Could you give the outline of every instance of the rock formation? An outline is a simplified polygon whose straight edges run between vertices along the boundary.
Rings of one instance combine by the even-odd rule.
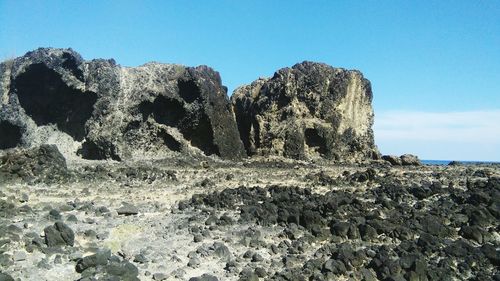
[[[414,155],[410,154],[405,154],[398,157],[399,156],[389,155],[384,155],[380,158],[390,163],[391,165],[396,166],[417,166],[422,165],[422,164],[418,157]]]
[[[284,68],[277,71],[272,78],[259,79],[250,84],[236,89],[232,97],[232,103],[236,116],[239,132],[248,155],[278,155],[297,159],[322,157],[329,159],[348,161],[372,158],[377,158],[379,154],[374,142],[372,127],[373,119],[371,83],[358,71],[334,68],[325,64],[309,62],[302,62],[290,68]]]
[[[84,61],[79,54],[70,49],[40,48],[23,56],[0,64],[0,149],[19,147],[32,147],[46,143],[55,144],[65,156],[81,156],[88,159],[125,159],[162,157],[174,151],[191,154],[217,155],[223,158],[235,159],[245,154],[238,132],[231,106],[219,74],[207,66],[189,67],[172,64],[149,63],[135,68],[121,67],[112,60],[99,60]]]
[[[173,64],[150,63],[134,68],[118,66],[114,60],[101,59],[86,61],[77,53],[70,49],[40,48],[23,56],[0,64],[0,149],[19,147],[30,148],[45,144],[55,144],[66,158],[81,157],[88,159],[111,159],[118,160],[163,158],[175,152],[192,155],[217,155],[226,159],[237,159],[245,155],[280,156],[297,159],[321,158],[345,161],[355,161],[380,157],[374,144],[372,127],[373,121],[371,84],[360,72],[331,67],[322,63],[305,62],[277,71],[272,78],[258,80],[249,85],[236,89],[230,102],[218,73],[207,66],[189,67]]]

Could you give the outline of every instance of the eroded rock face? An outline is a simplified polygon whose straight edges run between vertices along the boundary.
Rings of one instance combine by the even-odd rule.
[[[346,161],[377,158],[379,154],[374,142],[372,127],[373,122],[372,95],[370,82],[358,71],[335,68],[322,63],[304,62],[295,65],[291,68],[284,68],[277,71],[272,78],[258,79],[251,84],[236,89],[232,97],[232,101],[241,138],[248,155],[278,155],[297,159],[318,157]]]
[[[1,99],[0,118],[0,150],[17,146],[31,147],[46,143],[56,144],[61,152],[67,156],[81,156],[88,159],[112,159],[119,160],[139,158],[159,158],[174,152],[193,154],[216,155],[233,160],[244,155],[244,150],[239,136],[232,109],[218,73],[207,66],[192,67],[170,64],[150,63],[134,68],[121,67],[112,60],[100,60],[84,61],[79,54],[70,49],[41,48],[13,60],[0,64],[0,94]]]

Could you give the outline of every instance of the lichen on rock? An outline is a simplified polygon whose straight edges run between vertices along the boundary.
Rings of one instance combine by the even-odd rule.
[[[215,155],[228,159],[236,159],[245,155],[225,88],[218,73],[207,66],[189,67],[172,64],[150,63],[134,68],[119,66],[112,60],[101,59],[86,61],[77,53],[70,49],[40,48],[14,60],[0,64],[0,69],[2,106],[0,110],[0,132],[2,136],[0,149],[16,147],[33,147],[46,143],[56,144],[65,157],[81,157],[89,159],[111,159],[118,160],[159,158],[174,153],[201,155]]]
[[[304,61],[289,68],[280,69],[270,78],[261,78],[248,85],[237,88],[231,98],[241,138],[248,155],[278,155],[296,159],[309,158],[322,158],[345,161],[368,159],[378,157],[378,151],[375,145],[372,128],[373,122],[372,95],[371,84],[359,71],[334,68],[325,64]]]

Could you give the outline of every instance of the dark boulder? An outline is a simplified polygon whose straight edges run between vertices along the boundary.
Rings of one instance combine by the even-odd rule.
[[[56,222],[53,226],[49,226],[44,229],[45,237],[45,241],[48,247],[58,246],[64,246],[66,245],[73,246],[75,236],[73,230],[68,226],[62,222]]]
[[[220,280],[216,277],[212,275],[208,274],[204,274],[198,277],[193,277],[188,280],[190,281],[216,281]]]
[[[17,179],[30,180],[35,178],[39,181],[50,182],[57,181],[69,177],[69,174],[64,156],[62,155],[55,145],[41,145],[41,146],[28,149],[16,149],[8,152],[2,156],[0,156],[0,179]]]
[[[401,162],[403,166],[418,166],[422,165],[422,164],[418,158],[417,156],[409,154],[405,154],[400,156]]]
[[[396,166],[401,166],[402,164],[401,158],[398,157],[393,155],[384,155],[383,154],[382,159],[390,163],[391,165]]]
[[[131,204],[127,203],[123,203],[123,205],[119,208],[116,210],[119,215],[123,215],[127,216],[132,215],[137,215],[139,212],[138,208],[135,206]]]

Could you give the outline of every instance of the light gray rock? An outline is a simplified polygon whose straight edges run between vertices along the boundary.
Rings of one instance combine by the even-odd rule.
[[[15,251],[13,255],[13,260],[16,261],[22,261],[26,260],[27,256],[26,252],[24,251]]]
[[[371,84],[359,71],[334,68],[325,64],[305,61],[290,68],[279,69],[272,78],[261,78],[248,85],[240,87],[235,90],[231,99],[235,111],[238,128],[246,150],[249,155],[275,155],[298,159],[319,157],[344,161],[353,161],[376,158],[379,154],[374,142],[372,127],[373,123],[372,95]]]

